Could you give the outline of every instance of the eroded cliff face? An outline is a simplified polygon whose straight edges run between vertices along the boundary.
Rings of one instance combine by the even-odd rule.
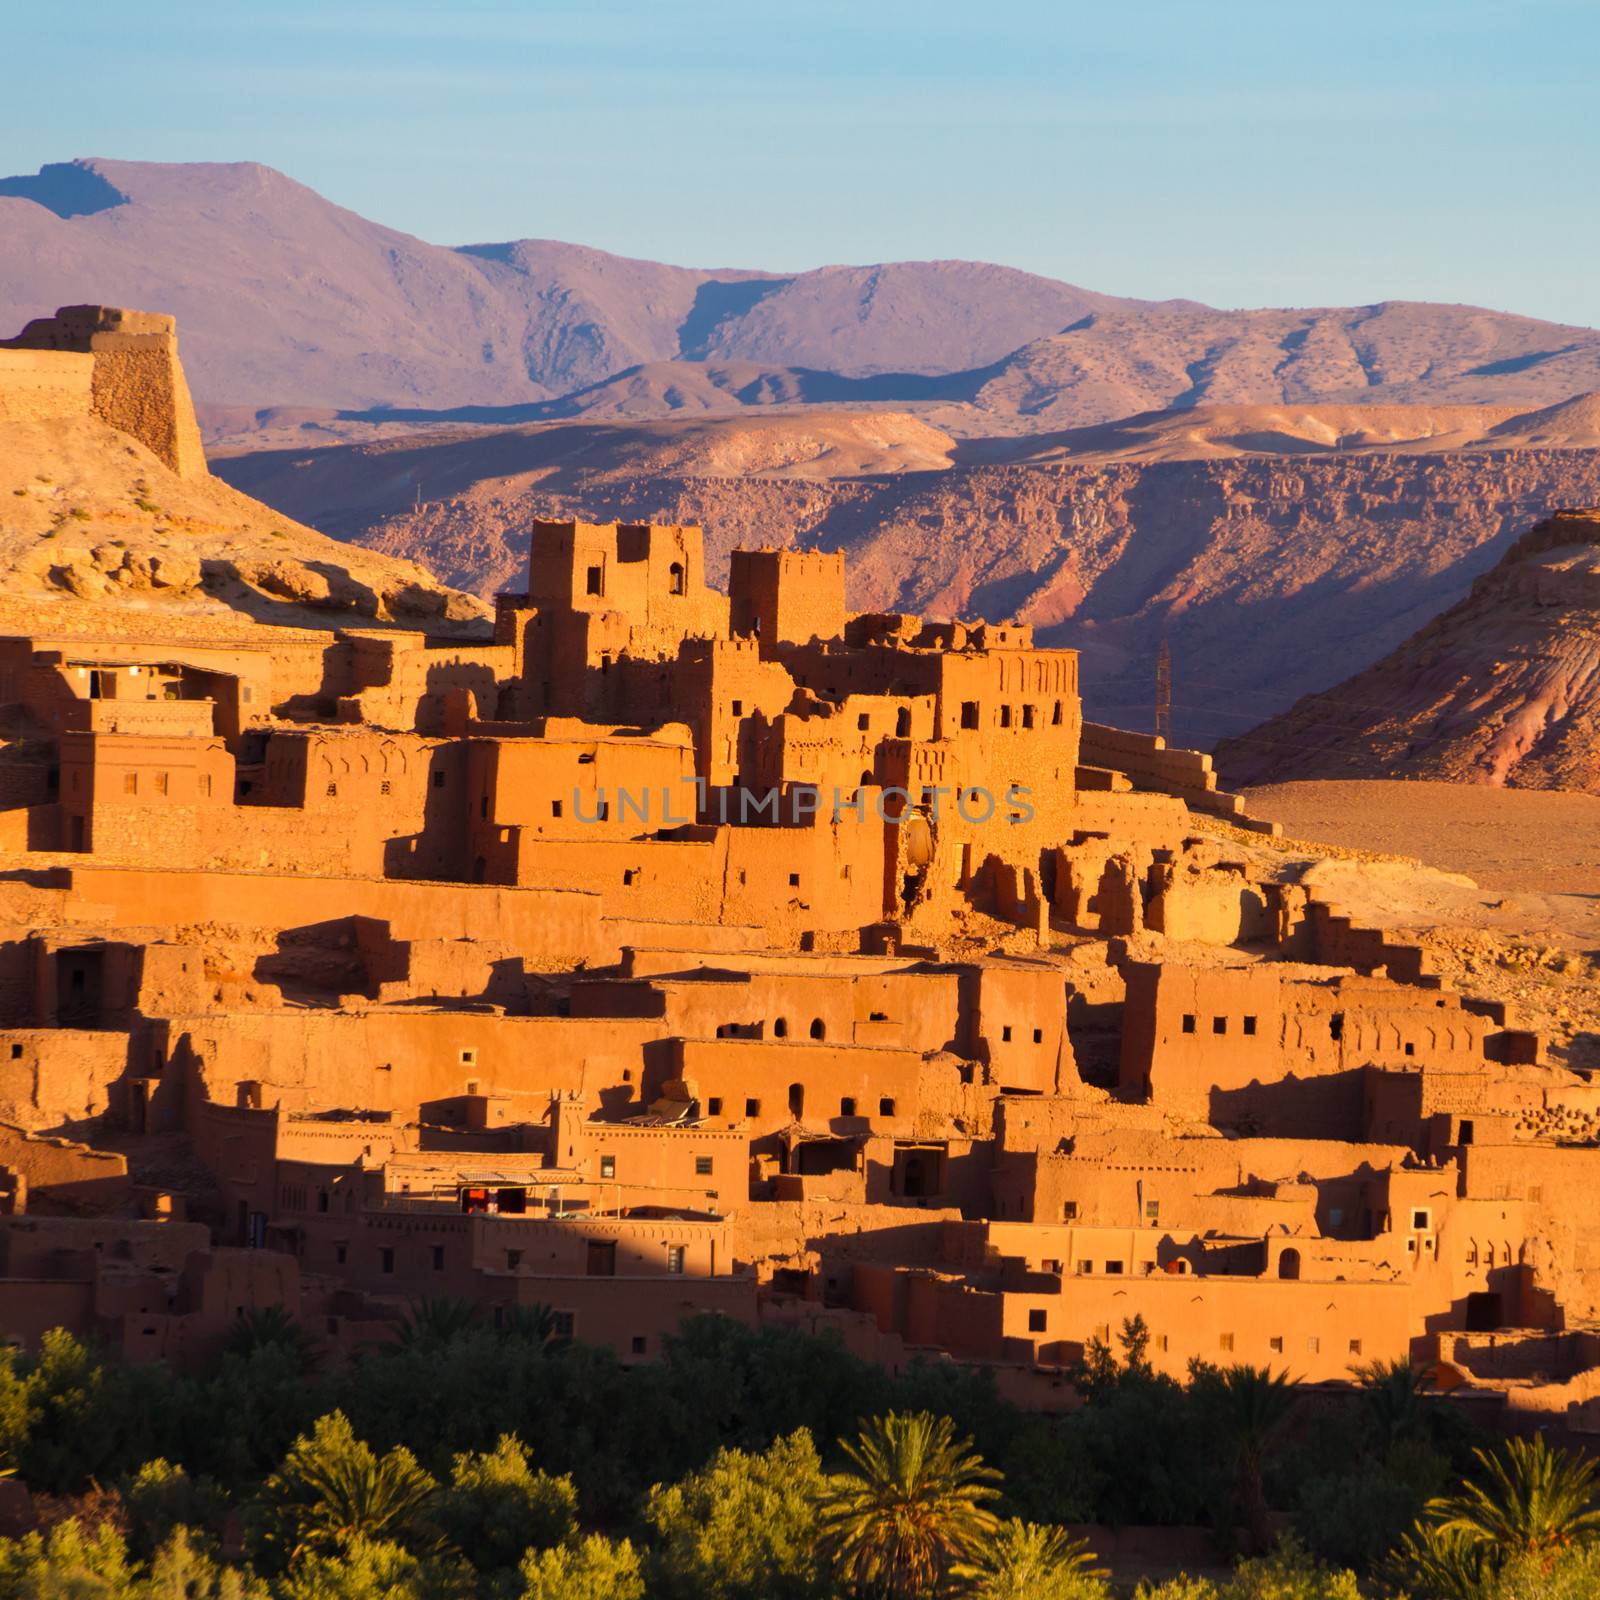
[[[1469,595],[1372,666],[1220,748],[1219,760],[1232,781],[1255,783],[1293,778],[1374,777],[1425,778],[1519,787],[1600,790],[1600,511],[1572,511],[1553,516],[1516,541],[1499,565],[1477,580]]]
[[[216,469],[266,502],[376,551],[426,561],[446,582],[487,594],[518,581],[526,558],[526,526],[537,516],[703,523],[711,578],[722,581],[728,549],[763,544],[847,551],[852,606],[1033,621],[1043,642],[1080,648],[1088,715],[1125,726],[1150,727],[1155,653],[1164,635],[1173,646],[1175,736],[1201,745],[1245,730],[1383,655],[1459,597],[1510,543],[1554,506],[1600,503],[1600,453],[1582,450],[1506,450],[1437,455],[966,467],[830,480],[611,472],[606,461],[523,472],[507,441],[487,461],[466,441],[443,446],[407,442],[237,458]]]

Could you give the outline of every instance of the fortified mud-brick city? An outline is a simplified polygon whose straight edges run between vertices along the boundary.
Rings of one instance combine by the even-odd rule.
[[[385,1336],[419,1295],[470,1297],[492,1318],[538,1303],[565,1332],[647,1361],[690,1312],[829,1330],[890,1367],[920,1355],[993,1365],[1005,1392],[1031,1406],[1068,1404],[1072,1364],[1140,1316],[1155,1367],[1181,1376],[1192,1359],[1261,1363],[1336,1382],[1362,1362],[1411,1359],[1463,1380],[1548,1368],[1555,1341],[1582,1368],[1600,1301],[1599,1092],[1496,1003],[1445,988],[1414,944],[1357,923],[1296,878],[1267,824],[1218,789],[1207,757],[1082,720],[1075,652],[1036,647],[1028,626],[850,612],[841,554],[736,550],[723,594],[708,583],[699,527],[535,523],[523,590],[498,596],[491,638],[391,626],[210,628],[108,604],[98,627],[0,638],[0,707],[12,741],[0,830],[0,1334],[30,1344],[55,1325],[99,1337],[132,1358],[207,1359],[245,1308],[284,1305],[335,1349]],[[78,307],[0,351],[10,416],[90,410],[184,475],[206,473],[169,319]]]

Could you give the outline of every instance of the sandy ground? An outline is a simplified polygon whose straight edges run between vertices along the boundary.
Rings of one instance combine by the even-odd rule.
[[[1566,895],[1600,896],[1600,796],[1560,791],[1502,789],[1442,782],[1353,780],[1285,783],[1249,790],[1250,813],[1279,820],[1288,838],[1323,841],[1365,851],[1412,857],[1448,871],[1467,874],[1484,888]]]

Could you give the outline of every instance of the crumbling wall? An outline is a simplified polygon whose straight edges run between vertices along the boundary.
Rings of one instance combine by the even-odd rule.
[[[85,417],[91,414],[94,359],[88,355],[64,351],[18,350],[0,347],[0,422],[30,422]]]
[[[62,306],[53,317],[31,321],[14,340],[0,342],[0,350],[88,353],[92,358],[89,412],[140,441],[180,477],[199,476],[207,472],[202,442],[185,376],[178,358],[175,319],[166,315],[99,306]],[[7,374],[0,367],[0,386]]]

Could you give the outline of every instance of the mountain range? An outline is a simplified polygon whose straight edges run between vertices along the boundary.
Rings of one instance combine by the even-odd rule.
[[[1541,406],[1600,388],[1600,333],[1477,308],[1398,302],[1351,308],[1227,311],[1184,300],[1152,302],[1116,297],[998,265],[957,260],[828,267],[798,273],[675,267],[545,239],[440,247],[363,218],[266,166],[79,159],[0,181],[0,330],[70,302],[120,303],[176,313],[197,401],[211,407],[301,407],[514,421],[576,416],[616,419],[803,404],[912,407],[959,436],[1086,427],[1139,412],[1212,404],[1405,403]]]

